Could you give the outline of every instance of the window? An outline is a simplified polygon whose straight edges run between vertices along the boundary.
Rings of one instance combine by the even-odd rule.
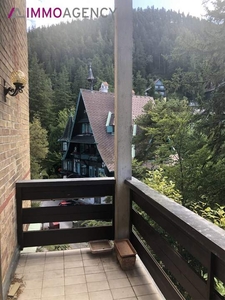
[[[71,171],[73,170],[73,165],[72,167],[73,163],[72,161],[68,161],[68,170]]]
[[[74,158],[73,165],[73,172],[76,173],[77,172],[77,168],[76,161]]]
[[[82,126],[82,134],[91,134],[92,132],[92,131],[91,127],[89,123],[83,123]]]
[[[86,165],[82,165],[81,168],[81,175],[84,176],[87,174],[87,169]]]
[[[95,174],[95,167],[93,166],[89,166],[89,177],[96,177]]]
[[[63,151],[67,151],[67,142],[63,142]]]
[[[77,172],[80,176],[80,163],[78,161],[76,164]]]
[[[98,168],[98,177],[105,177],[105,172],[103,168]]]
[[[66,170],[67,170],[67,161],[65,159],[63,162],[63,169]]]
[[[80,144],[80,154],[84,153],[84,144]]]

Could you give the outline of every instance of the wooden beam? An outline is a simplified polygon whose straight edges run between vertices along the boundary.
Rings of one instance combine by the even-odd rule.
[[[131,178],[132,171],[131,168],[131,161],[132,117],[132,12],[132,0],[115,0],[115,71],[115,175],[116,179],[115,196],[115,239],[125,238],[129,238],[130,232],[129,222],[130,216],[130,210],[129,189],[124,183],[125,179]]]

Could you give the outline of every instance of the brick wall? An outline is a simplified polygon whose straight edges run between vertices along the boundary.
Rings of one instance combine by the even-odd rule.
[[[8,15],[12,7],[17,7],[24,16],[25,14],[26,0],[0,0],[0,257],[1,270],[3,285],[4,287],[15,252],[17,243],[16,238],[16,221],[15,198],[15,182],[19,180],[30,178],[29,138],[29,113],[28,90],[28,85],[25,86],[23,93],[13,97],[7,95],[5,98],[3,88],[5,79],[7,88],[11,84],[10,79],[10,75],[13,70],[20,69],[28,76],[27,40],[26,27],[26,18],[18,18],[8,19]]]

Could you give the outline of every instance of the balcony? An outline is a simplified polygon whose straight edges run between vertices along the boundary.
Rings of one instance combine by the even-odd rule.
[[[33,262],[32,270],[35,270],[35,264],[42,269],[42,274],[48,268],[54,268],[54,264],[48,266],[48,262],[55,262],[60,261],[61,271],[64,275],[64,283],[68,280],[66,274],[70,259],[81,262],[82,274],[86,277],[83,293],[87,293],[86,288],[90,285],[87,279],[94,280],[95,275],[89,276],[84,266],[94,266],[101,269],[100,273],[107,281],[107,288],[103,291],[107,294],[111,291],[109,296],[101,299],[123,299],[110,286],[107,273],[107,267],[120,272],[134,294],[123,298],[140,299],[167,299],[193,299],[197,300],[204,299],[224,299],[220,290],[215,289],[215,281],[225,283],[225,231],[205,220],[173,201],[151,189],[134,178],[124,183],[130,192],[131,207],[130,212],[130,240],[137,252],[138,259],[133,272],[138,272],[137,286],[146,286],[147,294],[138,294],[138,289],[129,277],[129,273],[120,271],[114,255],[91,257],[87,250],[82,249],[67,252],[39,254],[22,254],[18,273],[22,276],[28,275],[24,273],[29,263]],[[53,207],[23,208],[23,201],[28,200],[89,197],[95,197],[114,196],[115,186],[115,178],[88,178],[86,179],[42,180],[16,182],[18,243],[21,250],[25,247],[59,244],[87,242],[91,240],[107,239],[114,240],[114,221],[115,203],[100,205],[91,205],[67,207]],[[59,221],[92,220],[99,220],[112,219],[112,225],[95,227],[81,228],[57,229],[42,231],[24,231],[24,224],[39,223]],[[157,288],[153,287],[150,274],[163,295],[157,292]],[[95,299],[89,287],[87,299]],[[146,275],[145,267],[150,275]],[[36,277],[36,270],[32,276]]]

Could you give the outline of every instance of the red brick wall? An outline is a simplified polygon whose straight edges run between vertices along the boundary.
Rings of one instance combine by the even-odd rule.
[[[7,88],[11,84],[10,79],[10,75],[13,70],[20,69],[28,76],[27,40],[26,27],[26,18],[18,18],[8,19],[8,15],[12,7],[17,7],[24,16],[25,14],[26,4],[26,0],[0,0],[0,239],[1,267],[3,283],[9,268],[17,245],[16,236],[16,221],[15,198],[15,182],[19,180],[30,178],[29,136],[29,112],[28,89],[28,85],[25,86],[24,93],[17,95],[15,98],[8,95],[4,98],[4,92],[3,88],[5,79]]]

